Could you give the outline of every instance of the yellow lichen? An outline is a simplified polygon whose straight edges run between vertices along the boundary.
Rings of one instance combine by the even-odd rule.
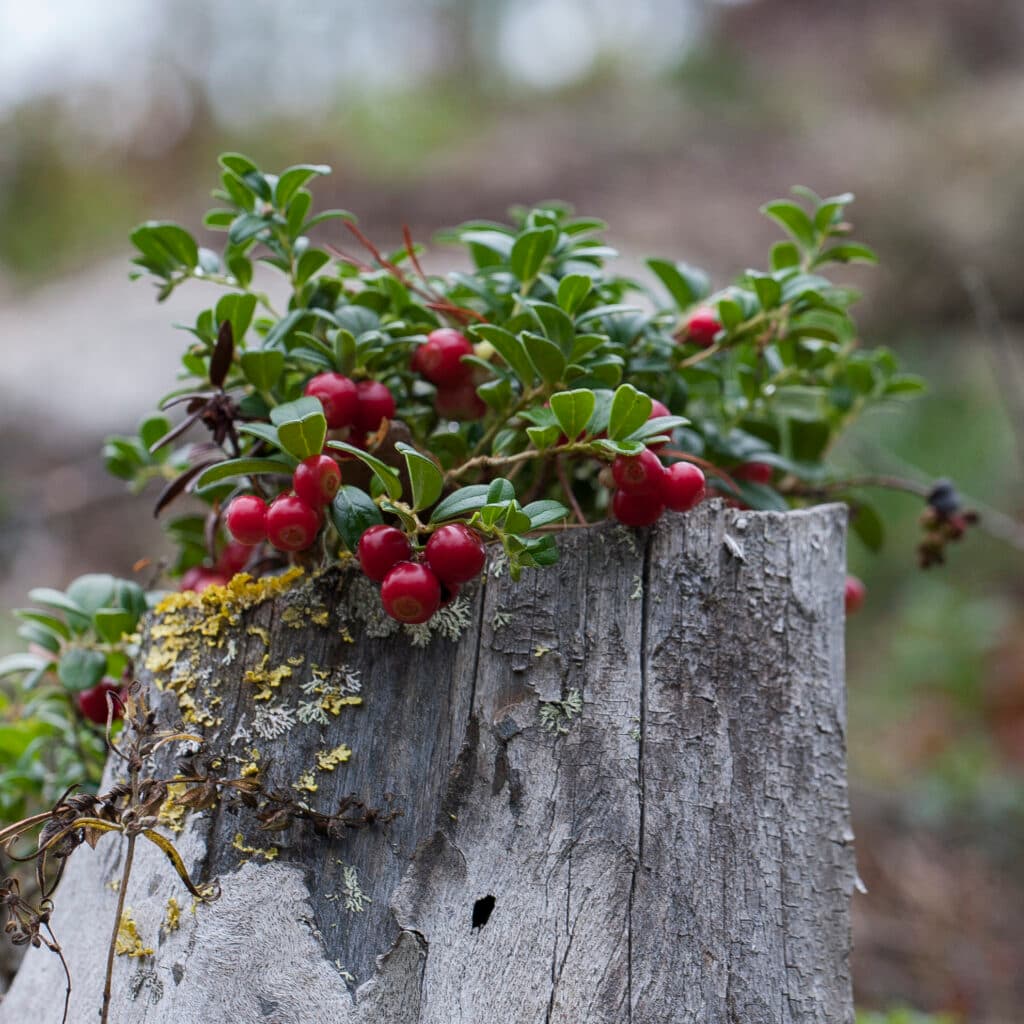
[[[301,654],[286,658],[287,663],[293,667],[300,667],[304,664],[305,656]]]
[[[342,695],[337,693],[325,694],[321,702],[321,706],[323,710],[337,716],[345,706],[357,706],[362,704],[362,697],[350,695]]]
[[[303,791],[311,793],[317,792],[318,788],[314,775],[312,771],[307,771],[302,774],[297,782],[291,786],[297,791]]]
[[[170,783],[167,788],[168,796],[158,811],[157,818],[158,822],[176,833],[180,833],[183,831],[187,809],[183,806],[176,803],[176,799],[184,793],[187,787],[184,783]]]
[[[249,752],[249,761],[243,765],[240,771],[241,777],[251,777],[259,774],[260,768],[258,763],[261,756],[258,749],[252,748]]]
[[[263,643],[268,649],[271,644],[270,633],[266,628],[256,625],[250,625],[246,630],[247,635],[258,637]]]
[[[279,849],[275,846],[264,848],[246,845],[241,833],[237,833],[233,839],[232,846],[240,852],[261,857],[268,862],[276,859],[279,854]]]
[[[133,917],[132,907],[125,907],[118,928],[115,944],[115,953],[119,955],[139,958],[154,955],[153,948],[144,946],[138,931],[138,927]]]
[[[175,897],[171,896],[167,901],[167,907],[164,922],[164,928],[166,932],[175,932],[180,926],[181,908]]]
[[[279,688],[282,680],[291,677],[293,673],[292,667],[288,665],[281,665],[273,669],[267,669],[268,656],[264,655],[259,666],[255,668],[246,670],[243,678],[245,683],[257,684],[260,688],[254,696],[254,701],[265,701],[271,699],[273,690]]]
[[[352,750],[344,744],[342,744],[329,751],[321,751],[316,754],[316,759],[317,767],[322,771],[332,771],[340,764],[346,763],[351,757]]]

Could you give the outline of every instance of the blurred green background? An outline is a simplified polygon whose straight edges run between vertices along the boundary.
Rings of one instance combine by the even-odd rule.
[[[692,0],[492,0],[237,2],[41,0],[0,6],[0,608],[17,606],[32,585],[63,585],[83,571],[129,572],[136,559],[162,553],[148,505],[105,477],[96,452],[105,433],[131,430],[173,372],[182,337],[171,325],[191,319],[197,298],[185,288],[159,308],[146,284],[127,282],[128,230],[142,218],[170,218],[198,226],[221,149],[241,149],[266,166],[325,161],[335,168],[318,199],[353,210],[370,236],[391,246],[407,223],[418,238],[469,217],[500,217],[509,204],[558,197],[611,222],[610,239],[637,268],[642,255],[670,256],[706,266],[719,284],[741,268],[764,265],[775,231],[756,208],[799,182],[825,194],[852,189],[858,236],[879,250],[881,268],[848,275],[866,294],[859,311],[866,343],[890,345],[933,385],[926,399],[869,417],[837,454],[851,470],[951,477],[1007,541],[976,530],[941,569],[921,574],[913,559],[919,503],[901,494],[879,496],[889,527],[885,552],[872,557],[851,539],[850,565],[869,585],[869,602],[848,628],[851,769],[860,869],[869,891],[855,898],[855,991],[864,1010],[903,1005],[989,1024],[1018,1022],[1024,1001],[1024,891],[1018,869],[1024,846],[1024,373],[1022,264],[1024,241],[1024,7],[1006,0],[865,0],[827,5],[808,0],[717,3]],[[7,615],[0,625],[0,654],[17,644]]]

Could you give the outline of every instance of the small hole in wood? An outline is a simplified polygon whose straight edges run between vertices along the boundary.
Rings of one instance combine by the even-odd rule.
[[[484,927],[487,923],[495,906],[496,900],[493,895],[488,895],[474,902],[472,914],[472,930]]]

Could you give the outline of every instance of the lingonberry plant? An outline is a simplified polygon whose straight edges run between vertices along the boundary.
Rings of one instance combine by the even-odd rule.
[[[150,221],[133,232],[135,275],[155,281],[158,301],[193,281],[222,292],[190,325],[179,379],[133,436],[110,437],[103,448],[107,468],[137,492],[158,479],[157,514],[187,496],[193,506],[165,523],[175,553],[161,567],[179,589],[205,590],[243,570],[255,576],[352,559],[380,587],[383,610],[405,624],[424,623],[482,571],[488,545],[502,549],[512,576],[556,562],[558,529],[610,516],[629,527],[650,525],[668,510],[685,513],[709,495],[752,510],[782,510],[836,497],[851,504],[853,530],[873,549],[882,542],[882,524],[855,484],[903,486],[926,498],[921,563],[934,564],[971,520],[947,481],[923,489],[888,478],[844,479],[828,460],[837,439],[867,407],[918,393],[921,381],[900,372],[890,351],[861,346],[850,312],[858,294],[831,276],[849,262],[875,262],[871,250],[850,239],[849,194],[823,198],[804,188],[762,208],[785,232],[762,270],[749,269],[716,290],[704,271],[666,258],[647,259],[647,283],[616,272],[602,223],[556,202],[511,210],[511,222],[471,221],[443,233],[441,241],[461,248],[460,271],[428,275],[408,231],[396,251],[382,251],[342,209],[313,213],[311,183],[330,169],[302,164],[271,175],[240,154],[226,154],[207,228],[224,236],[217,252],[174,223]],[[33,714],[46,716],[63,749],[78,750],[87,768],[50,771],[47,786],[96,781],[103,747],[99,722],[116,719],[116,694],[131,653],[130,637],[147,601],[138,585],[95,576],[74,582],[67,592],[32,591],[33,608],[20,613],[30,652],[0,661],[0,675],[22,675]],[[25,782],[37,745],[27,745],[0,796]]]

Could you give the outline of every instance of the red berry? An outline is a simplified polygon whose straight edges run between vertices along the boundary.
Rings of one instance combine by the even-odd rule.
[[[666,506],[675,511],[684,512],[693,508],[704,499],[706,491],[706,483],[704,474],[698,466],[681,460],[668,467],[662,480],[659,493]]]
[[[229,578],[242,571],[248,563],[252,553],[252,546],[233,540],[228,543],[221,552],[217,560],[216,567],[217,571]]]
[[[435,399],[435,409],[440,416],[451,419],[470,421],[482,418],[486,412],[487,406],[479,396],[472,380],[466,380],[457,384],[438,387]]]
[[[448,584],[462,584],[480,575],[486,559],[486,548],[478,533],[463,524],[450,524],[441,527],[433,533],[426,545],[425,556],[430,567],[441,580]]]
[[[413,355],[412,368],[432,383],[439,385],[451,385],[464,381],[470,376],[471,368],[461,362],[462,356],[473,354],[473,347],[466,337],[457,330],[449,328],[441,328],[430,332],[427,340]]]
[[[256,495],[249,494],[236,497],[230,502],[225,515],[225,524],[230,534],[240,543],[251,546],[260,543],[266,539],[266,524],[267,506],[263,499]]]
[[[692,314],[687,323],[686,339],[703,348],[711,347],[714,343],[715,337],[721,329],[721,324],[715,311],[709,307],[701,307]]]
[[[293,475],[293,485],[296,495],[308,505],[317,508],[332,501],[340,486],[342,478],[340,469],[334,459],[327,455],[322,454],[308,457],[297,466]]]
[[[650,414],[648,420],[672,415],[669,409],[663,403],[656,399],[652,399],[652,409]],[[652,451],[658,451],[665,447],[667,441],[653,444],[648,443],[649,447]],[[670,431],[665,431],[665,433],[670,433]]]
[[[441,597],[440,608],[446,607],[453,602],[460,592],[460,586],[456,584],[447,583],[441,579],[440,583],[441,589]]]
[[[210,586],[215,585],[222,586],[227,584],[228,580],[224,573],[205,567],[198,566],[188,569],[182,576],[179,583],[179,591],[183,592],[190,591],[201,593]]]
[[[614,493],[612,500],[612,512],[616,519],[621,523],[627,526],[638,527],[651,525],[659,518],[664,510],[664,506],[658,498],[650,494],[633,494],[620,490]]]
[[[362,570],[367,577],[379,583],[397,563],[410,560],[412,553],[411,545],[406,535],[401,530],[381,523],[367,529],[360,538],[357,549],[358,556]]]
[[[866,599],[867,592],[865,584],[856,576],[848,575],[845,582],[844,601],[846,615],[857,613]]]
[[[393,567],[384,579],[381,590],[381,597],[384,609],[389,616],[403,623],[417,624],[425,622],[438,610],[441,600],[441,586],[436,574],[427,566],[405,560]]]
[[[88,690],[79,692],[74,698],[79,711],[88,720],[98,724],[106,724],[108,715],[107,693],[113,693],[120,696],[120,687],[109,679],[105,679]],[[123,716],[123,707],[116,701],[112,701],[113,708],[112,717],[115,721]]]
[[[321,524],[319,515],[316,509],[296,495],[281,495],[272,502],[267,512],[267,535],[270,542],[275,548],[284,551],[301,551],[309,548],[315,540]]]
[[[359,402],[355,426],[359,431],[372,432],[378,430],[382,420],[394,418],[396,410],[395,400],[390,390],[382,382],[371,380],[363,380],[357,386]]]
[[[760,484],[770,484],[773,474],[773,467],[764,463],[754,461],[741,464],[732,471],[732,476],[736,479],[741,479]]]
[[[632,494],[654,494],[658,492],[665,470],[656,454],[648,449],[635,456],[617,456],[612,464],[612,472],[615,483],[620,490]]]
[[[317,398],[321,401],[329,429],[334,429],[354,425],[358,414],[359,397],[356,385],[351,379],[339,373],[332,372],[316,375],[308,381],[304,391],[305,395]]]

